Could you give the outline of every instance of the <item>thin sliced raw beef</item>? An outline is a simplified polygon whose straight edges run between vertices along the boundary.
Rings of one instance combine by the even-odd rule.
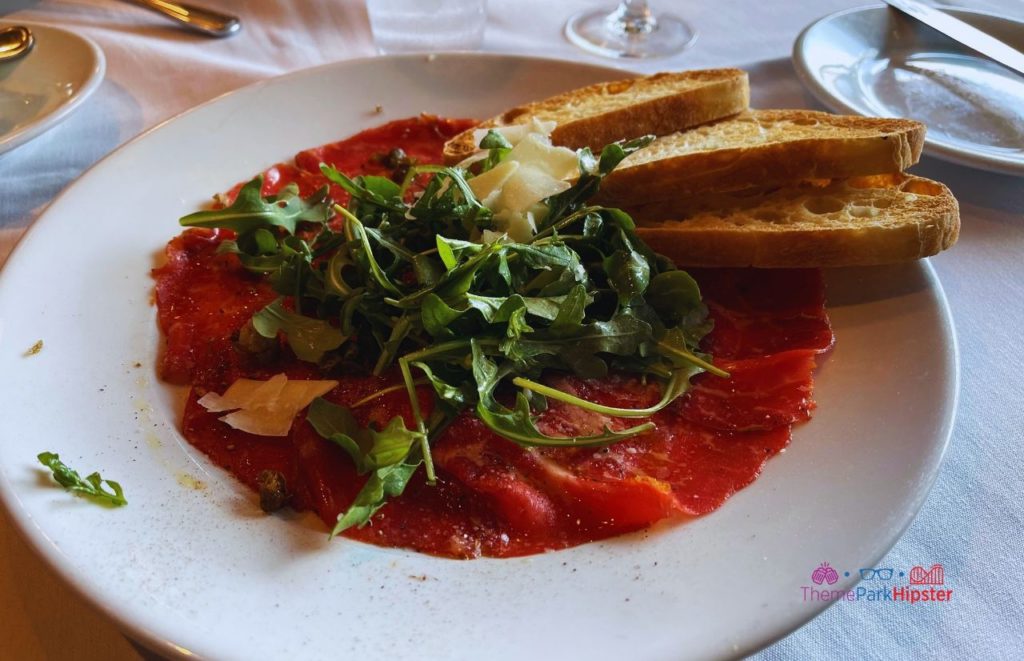
[[[744,358],[762,356],[792,349],[823,351],[831,347],[833,336],[825,309],[825,293],[822,272],[816,269],[758,269],[754,278],[749,269],[694,269],[689,271],[699,284],[715,325],[715,332],[706,337],[702,348],[718,358]]]
[[[383,507],[367,527],[347,531],[344,535],[379,545],[408,548],[445,557],[516,556],[563,548],[644,528],[665,517],[706,515],[757,478],[765,462],[789,444],[792,424],[807,420],[813,408],[812,379],[816,357],[834,341],[825,310],[822,274],[815,270],[702,269],[691,272],[701,286],[715,326],[702,345],[731,376],[728,380],[707,373],[695,378],[691,392],[651,418],[655,431],[603,448],[525,448],[495,435],[469,412],[458,418],[433,445],[438,484],[428,486],[422,469],[413,478],[404,494]],[[287,438],[259,437],[232,429],[195,402],[207,390],[222,391],[238,377],[265,379],[283,370],[292,378],[320,378],[314,369],[285,353],[270,362],[256,363],[233,350],[232,335],[275,295],[261,279],[244,271],[232,255],[216,255],[216,247],[232,233],[190,229],[168,244],[168,264],[154,271],[159,325],[166,338],[160,373],[169,381],[194,385],[182,420],[185,438],[253,489],[262,470],[278,470],[287,480],[293,508],[314,510],[330,529],[364,483],[344,450],[319,436],[300,414]],[[265,171],[264,192],[269,194],[294,181],[305,195],[325,184],[318,165],[324,160],[353,176],[362,173],[387,174],[381,156],[397,146],[421,162],[439,161],[442,143],[472,122],[422,117],[384,125],[340,142],[299,153],[294,164],[280,164]],[[597,382],[551,374],[549,384],[606,405],[641,409],[659,400],[659,385],[618,374]],[[549,435],[568,435],[635,426],[645,419],[608,418],[554,402],[537,423]],[[348,406],[398,380],[396,374],[380,378],[347,374],[326,398]],[[353,410],[362,423],[385,424],[393,415],[410,415],[404,393],[392,393]],[[430,407],[426,391],[420,402]]]

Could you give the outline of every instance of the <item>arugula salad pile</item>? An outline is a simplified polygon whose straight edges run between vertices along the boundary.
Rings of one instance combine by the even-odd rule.
[[[587,436],[555,437],[543,434],[536,421],[551,399],[616,418],[647,418],[686,392],[694,375],[706,370],[725,377],[696,347],[711,325],[697,285],[689,275],[655,253],[636,236],[631,218],[621,210],[587,204],[605,178],[627,155],[649,143],[651,137],[606,146],[597,157],[587,149],[578,150],[578,178],[565,190],[540,201],[531,211],[536,233],[518,242],[502,231],[499,214],[475,195],[469,182],[506,160],[513,147],[501,133],[491,130],[480,144],[487,155],[466,168],[408,164],[400,181],[378,176],[349,177],[327,165],[320,165],[324,176],[352,196],[345,207],[332,203],[327,187],[302,200],[293,184],[274,196],[261,197],[261,177],[248,182],[227,208],[195,213],[180,219],[183,226],[231,229],[238,234],[219,249],[236,255],[246,269],[264,275],[280,297],[255,314],[239,335],[239,345],[256,353],[278,345],[281,336],[298,359],[318,364],[325,374],[357,370],[401,375],[401,382],[352,405],[354,409],[385,393],[405,389],[412,410],[412,426],[396,415],[384,428],[362,427],[352,410],[320,398],[311,404],[306,418],[320,435],[343,448],[368,480],[350,508],[340,516],[331,536],[368,521],[390,498],[399,495],[421,465],[430,484],[436,480],[430,445],[461,412],[472,411],[492,432],[524,446],[594,446],[613,443],[655,428],[651,421]],[[642,409],[622,409],[591,402],[545,385],[544,375],[553,370],[596,379],[616,370],[660,381],[664,395],[655,405]],[[435,404],[429,417],[421,412],[417,389],[431,390]]]

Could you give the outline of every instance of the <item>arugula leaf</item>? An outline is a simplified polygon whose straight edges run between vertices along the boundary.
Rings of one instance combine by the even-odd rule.
[[[689,331],[678,327],[668,330],[658,342],[658,346],[670,361],[678,368],[689,364],[699,367],[720,377],[729,377],[728,373],[707,361],[710,357],[695,350],[691,350],[690,346],[696,346]]]
[[[267,229],[260,228],[254,231],[242,234],[234,241],[227,240],[218,245],[218,254],[228,253],[237,255],[243,266],[250,271],[273,274],[289,265],[290,260],[296,259],[308,261],[312,256],[305,241],[293,236],[287,236],[280,240]],[[279,276],[275,280],[282,280]]]
[[[558,437],[547,436],[538,429],[530,411],[529,400],[523,392],[517,394],[514,409],[508,409],[496,401],[493,394],[498,385],[509,373],[509,369],[500,369],[482,350],[479,344],[474,341],[472,345],[473,355],[473,372],[476,382],[479,401],[475,410],[481,421],[497,434],[521,444],[543,446],[599,446],[617,442],[654,429],[654,424],[649,422],[622,431],[614,431],[606,427],[603,433],[588,436]]]
[[[297,185],[287,185],[275,196],[262,197],[261,192],[263,178],[261,174],[243,186],[232,204],[224,209],[202,211],[190,214],[180,219],[181,226],[226,228],[241,233],[261,229],[282,228],[289,234],[295,234],[297,222],[304,221],[323,224],[333,216],[327,187],[322,188],[305,200],[299,197]]]
[[[415,361],[410,364],[424,373],[442,404],[447,406],[453,414],[458,412],[465,408],[471,403],[474,389],[468,382],[464,381],[458,386],[454,386],[449,383],[450,379],[446,380],[437,376],[426,362]]]
[[[289,310],[283,306],[282,299],[278,298],[258,312],[252,318],[252,325],[259,334],[268,338],[277,337],[278,332],[284,332],[288,344],[299,359],[308,362],[318,362],[326,352],[336,349],[348,339],[340,330],[324,320],[311,318]]]
[[[399,187],[389,180],[382,177],[358,177],[354,180],[327,164],[321,163],[320,168],[322,174],[330,181],[336,184],[351,196],[353,200],[367,205],[371,208],[378,208],[399,213],[404,213],[404,204],[396,191],[400,191]]]
[[[707,315],[707,308],[702,302],[699,287],[695,280],[686,271],[674,270],[655,275],[645,293],[646,300],[661,318],[667,326],[692,325],[700,325]],[[701,333],[701,337],[711,329],[707,328]],[[699,341],[699,337],[692,341],[694,345]]]
[[[381,430],[360,426],[348,408],[334,404],[322,398],[317,398],[311,403],[307,415],[307,420],[321,436],[345,449],[355,462],[358,472],[363,473],[406,461],[414,444],[419,441],[420,433],[407,429],[401,416],[396,416]]]
[[[479,145],[480,149],[486,150],[497,149],[511,149],[513,145],[508,140],[502,133],[494,129],[489,129],[486,134],[482,139]]]
[[[51,470],[55,480],[67,490],[87,497],[98,504],[110,507],[122,506],[127,504],[121,485],[117,481],[103,479],[98,472],[93,472],[84,479],[75,471],[61,461],[58,454],[49,452],[42,452],[37,457],[41,464]]]
[[[694,365],[687,365],[678,369],[673,370],[663,389],[662,398],[654,405],[641,409],[631,409],[602,405],[591,402],[536,382],[520,377],[513,379],[514,384],[531,392],[552,399],[590,410],[603,415],[628,418],[635,417],[649,417],[661,410],[683,394],[688,391],[691,385],[690,379],[704,370]]]
[[[400,495],[421,461],[410,460],[410,452],[419,439],[420,433],[408,430],[400,416],[394,417],[382,431],[361,427],[347,408],[330,403],[319,397],[311,404],[307,419],[320,435],[343,448],[352,457],[359,473],[371,473],[366,483],[348,509],[339,516],[338,522],[331,533],[332,537],[353,526],[364,526],[376,511],[385,504],[388,498]]]
[[[410,310],[419,307],[428,296],[433,293],[444,299],[451,299],[465,294],[472,286],[475,275],[484,265],[486,260],[503,248],[498,244],[490,244],[485,246],[476,254],[460,264],[449,270],[433,285],[421,289],[397,300],[389,301],[391,305],[402,310]]]
[[[381,430],[361,427],[348,408],[334,404],[318,397],[310,406],[306,419],[321,436],[343,448],[352,458],[360,474],[370,473],[368,480],[347,510],[341,514],[331,533],[331,538],[351,527],[365,525],[389,498],[398,496],[403,492],[410,478],[423,460],[412,456],[423,434],[409,430],[400,416],[396,416]]]
[[[479,254],[483,248],[482,244],[462,240],[452,239],[437,235],[436,240],[436,246],[440,257],[445,267],[448,271],[452,270],[466,258]]]
[[[359,220],[344,208],[336,205],[335,209],[347,218],[346,230],[353,236],[353,256],[364,264],[376,282],[384,289],[393,294],[399,294],[400,290],[396,284],[391,281],[379,264],[372,250],[367,233]]]
[[[607,274],[608,282],[618,295],[621,304],[627,305],[636,298],[643,295],[647,288],[650,281],[650,264],[636,251],[630,248],[617,250],[604,260],[604,268]]]
[[[539,229],[545,229],[554,225],[567,216],[578,210],[597,193],[602,179],[609,174],[624,159],[632,153],[650,144],[654,139],[654,135],[648,135],[630,141],[613,143],[604,147],[599,158],[595,158],[588,148],[580,149],[580,176],[570,188],[546,200],[550,212]]]
[[[330,534],[331,539],[353,526],[361,527],[367,524],[375,513],[386,504],[389,498],[396,497],[403,493],[410,478],[414,474],[421,462],[411,462],[391,465],[378,469],[372,473],[348,509],[338,517],[338,521]]]
[[[627,157],[633,153],[649,145],[655,139],[655,135],[644,135],[630,140],[615,142],[605,146],[602,150],[599,160],[597,170],[600,175],[607,175]]]
[[[557,313],[552,322],[550,330],[553,335],[566,335],[579,328],[586,315],[586,307],[593,301],[593,297],[589,295],[583,285],[577,284],[562,300]]]
[[[384,344],[373,370],[373,375],[380,375],[386,367],[392,363],[398,351],[400,346],[412,330],[412,322],[410,317],[406,316],[402,316],[391,328],[391,332],[387,340]]]
[[[444,273],[444,269],[437,265],[429,256],[419,253],[414,256],[412,263],[416,279],[419,284],[428,287],[435,287]]]
[[[493,215],[474,195],[466,180],[467,174],[463,169],[431,165],[411,167],[405,180],[406,184],[422,179],[422,175],[433,175],[422,192],[410,206],[402,202],[397,206],[378,199],[379,210],[386,213],[389,223],[401,219],[400,225],[404,226],[401,232],[409,235],[416,234],[418,239],[425,238],[417,227],[436,230],[429,235],[432,243],[434,232],[456,238],[469,238],[471,230],[489,228]],[[372,197],[356,182],[348,180],[346,189],[362,202],[374,203]],[[334,173],[339,183],[348,178],[338,173]],[[416,225],[406,222],[411,219],[418,221]]]
[[[535,365],[540,358],[544,357],[562,367],[573,371],[583,378],[600,378],[607,372],[607,365],[597,354],[611,354],[625,356],[653,353],[655,344],[652,327],[632,314],[622,313],[607,321],[597,321],[580,326],[577,332],[569,334],[557,334],[541,331],[515,341],[507,341],[501,345],[502,352],[516,364],[525,367]]]
[[[504,135],[494,129],[490,129],[481,141],[479,147],[484,150],[488,150],[488,153],[481,166],[480,172],[486,172],[504,160],[507,155],[512,151],[513,146]]]
[[[424,299],[421,308],[421,322],[425,330],[434,337],[446,338],[452,334],[448,331],[448,327],[465,313],[465,310],[457,310],[448,305],[443,299],[433,293],[429,293]]]
[[[521,308],[525,309],[527,313],[538,318],[551,321],[557,317],[567,296],[531,297],[517,294],[507,297],[493,297],[470,294],[465,295],[465,301],[470,308],[480,311],[484,319],[490,323],[507,323],[515,311]]]
[[[534,331],[534,328],[530,326],[526,320],[527,310],[522,298],[517,297],[508,299],[514,305],[508,306],[507,310],[508,314],[506,333],[507,337],[513,340],[517,340],[523,336]]]

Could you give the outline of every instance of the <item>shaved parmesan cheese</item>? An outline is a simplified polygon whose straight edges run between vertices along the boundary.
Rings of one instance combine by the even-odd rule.
[[[512,241],[521,243],[529,240],[536,232],[536,220],[532,212],[517,212],[505,209],[494,216],[496,223],[505,228],[504,232]]]
[[[497,232],[487,229],[482,231],[480,239],[481,243],[488,244],[504,240],[507,236],[507,234],[503,232]]]
[[[281,391],[288,382],[286,375],[282,373],[277,375],[266,381],[246,379],[238,379],[221,395],[211,391],[199,399],[198,403],[211,412],[219,412],[257,406],[261,402],[276,402],[280,395]]]
[[[557,147],[551,144],[550,140],[541,134],[531,133],[523,138],[511,151],[506,158],[510,160],[528,164],[543,171],[555,179],[566,179],[576,176],[579,172],[578,157],[575,151],[564,147]]]
[[[502,187],[501,195],[496,201],[493,208],[496,211],[506,210],[521,213],[540,201],[571,188],[569,182],[556,179],[542,169],[531,165],[523,164],[507,179]]]
[[[218,419],[236,429],[261,436],[287,436],[295,416],[316,398],[325,394],[337,386],[339,382],[332,380],[289,380],[283,372],[266,381],[238,379],[221,395],[210,391],[197,402],[210,412],[234,411]]]
[[[543,121],[533,116],[528,124],[517,124],[498,127],[475,129],[473,135],[475,145],[479,145],[488,132],[493,130],[500,134],[511,144],[515,146],[529,134],[538,133],[544,136],[549,136],[558,124],[554,120]]]
[[[479,201],[494,213],[495,230],[486,236],[492,238],[505,232],[514,242],[527,242],[536,232],[537,223],[547,216],[547,210],[541,202],[570,188],[571,184],[566,180],[575,177],[580,170],[576,151],[552,145],[549,136],[555,126],[555,122],[541,122],[534,117],[529,124],[497,128],[514,146],[500,163],[491,169],[467,181]],[[474,134],[478,142],[486,135],[487,129],[478,129]]]
[[[518,170],[520,164],[514,161],[506,160],[486,172],[468,180],[469,187],[480,201],[490,209],[506,181]]]

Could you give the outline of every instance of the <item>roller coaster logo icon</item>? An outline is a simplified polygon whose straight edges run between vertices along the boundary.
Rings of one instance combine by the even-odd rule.
[[[929,570],[921,566],[916,566],[912,567],[909,573],[909,583],[912,585],[944,585],[944,569],[942,564],[933,564]]]

